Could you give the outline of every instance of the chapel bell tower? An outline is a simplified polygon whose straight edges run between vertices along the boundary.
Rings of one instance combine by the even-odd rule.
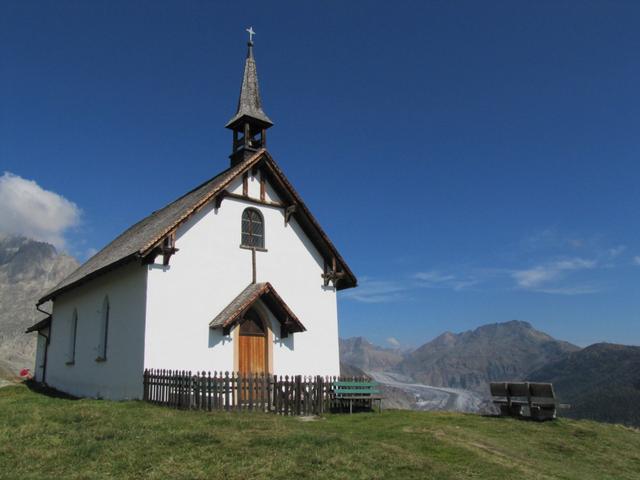
[[[230,156],[232,166],[233,166],[254,154],[257,150],[266,147],[266,132],[273,124],[262,108],[258,82],[256,65],[253,53],[253,37],[255,33],[251,27],[247,31],[249,35],[248,50],[244,70],[243,78],[237,111],[231,120],[225,126],[233,131],[233,137],[232,152]]]

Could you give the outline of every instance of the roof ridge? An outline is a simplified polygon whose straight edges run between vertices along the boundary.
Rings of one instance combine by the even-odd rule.
[[[152,211],[151,215],[155,214],[155,213],[160,211],[178,201],[199,189],[205,186],[205,185],[222,176],[229,171],[233,167],[229,167],[216,175],[203,182],[189,191],[178,197],[174,200],[163,207],[156,210]]]
[[[140,253],[143,254],[150,248],[157,243],[168,233],[178,226],[192,214],[213,197],[241,172],[259,159],[261,155],[267,151],[264,148],[257,151],[254,155],[243,161],[227,169],[223,173],[213,178],[223,177],[225,173],[229,178],[227,179],[212,192],[211,192],[198,202],[167,229],[153,240],[140,249]],[[231,175],[232,170],[237,170],[237,172]],[[201,189],[208,181],[200,187]],[[192,193],[198,190],[197,189],[190,192]]]

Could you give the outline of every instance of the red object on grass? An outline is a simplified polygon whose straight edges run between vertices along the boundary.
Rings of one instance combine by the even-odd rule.
[[[22,369],[19,374],[20,374],[20,377],[26,377],[30,376],[30,370],[25,368],[26,369]]]

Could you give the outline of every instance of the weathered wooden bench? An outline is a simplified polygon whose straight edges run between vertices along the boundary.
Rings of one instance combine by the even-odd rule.
[[[512,382],[490,382],[490,390],[494,404],[499,407],[501,415],[506,415],[518,417],[525,416],[524,410],[528,408],[528,416],[537,420],[541,420],[556,419],[557,411],[556,399],[552,384],[548,383]]]
[[[374,401],[378,401],[378,412],[381,412],[381,402],[384,397],[381,394],[378,383],[373,381],[335,381],[332,385],[332,395],[334,400],[344,404],[349,403],[349,412],[352,413],[354,402],[368,404],[370,409]]]
[[[557,415],[557,402],[552,383],[529,383],[530,391],[529,406],[532,417],[538,420],[542,420],[555,419]]]

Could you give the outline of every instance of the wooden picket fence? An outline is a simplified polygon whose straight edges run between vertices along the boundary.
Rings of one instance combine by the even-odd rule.
[[[285,415],[317,415],[343,407],[332,398],[331,391],[332,383],[339,380],[360,381],[370,381],[365,377],[280,376],[263,374],[243,374],[232,372],[195,372],[180,370],[146,369],[143,376],[143,399],[148,402],[180,409],[190,409],[210,411],[257,411],[270,412]],[[370,401],[363,399],[361,406],[369,408]]]

